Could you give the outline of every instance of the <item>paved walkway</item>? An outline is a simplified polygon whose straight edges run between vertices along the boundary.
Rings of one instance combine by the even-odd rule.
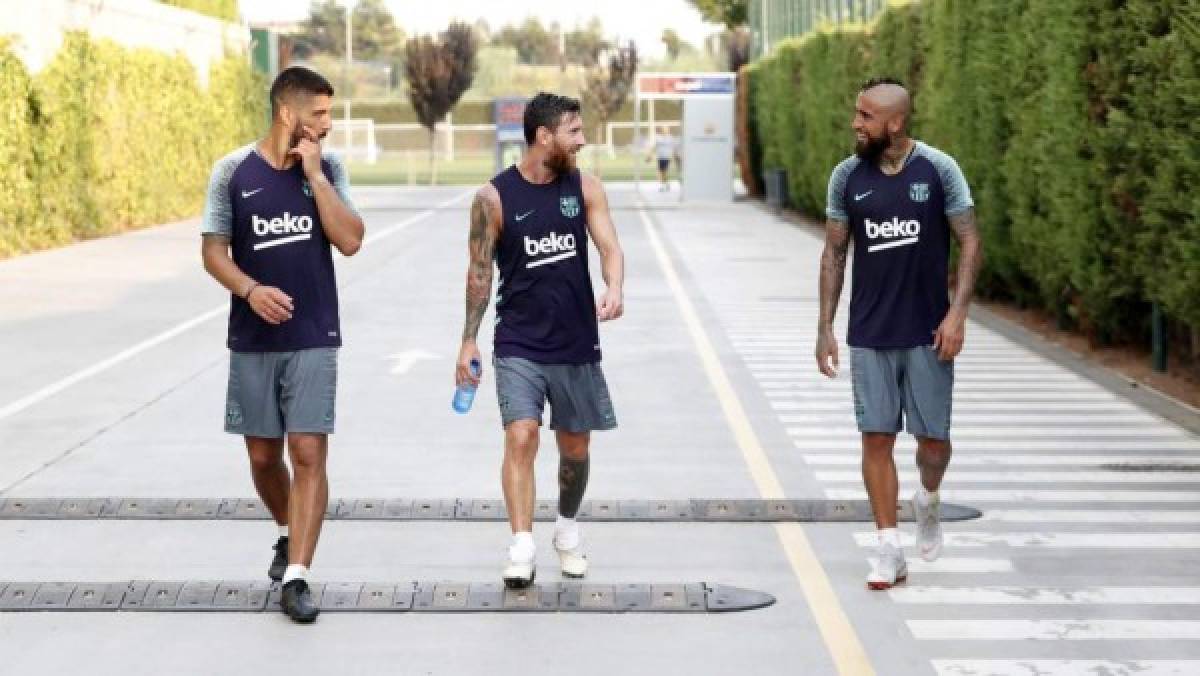
[[[0,673],[281,673],[303,664],[315,673],[570,673],[1187,674],[1200,672],[1200,439],[974,322],[958,367],[954,436],[957,445],[944,496],[985,511],[982,520],[949,525],[946,553],[937,564],[912,563],[909,585],[881,595],[864,590],[872,530],[869,524],[588,524],[585,528],[596,583],[720,583],[770,591],[779,601],[767,609],[725,615],[491,614],[325,614],[315,627],[301,628],[274,614],[0,613]],[[827,382],[811,363],[820,239],[750,204],[683,208],[653,191],[644,210],[627,185],[612,185],[611,199],[627,257],[627,317],[602,329],[606,367],[622,428],[596,438],[590,498],[862,498],[847,375]],[[220,431],[225,372],[224,296],[200,269],[196,225],[190,221],[0,263],[0,320],[0,348],[8,357],[0,386],[0,497],[249,497],[253,494],[240,444]],[[461,326],[467,192],[460,188],[358,190],[371,238],[360,255],[340,263],[345,346],[341,352],[338,433],[332,441],[331,493],[340,498],[497,498],[500,433],[494,395],[487,385],[468,417],[450,412],[451,372]],[[268,523],[220,521],[0,521],[0,580],[248,579],[262,573],[275,535]],[[371,582],[406,580],[494,581],[508,536],[500,523],[337,522],[327,524],[312,574],[319,580]],[[555,577],[547,524],[538,525],[540,579]],[[904,496],[915,483],[911,440],[898,447]],[[539,460],[539,495],[554,496],[553,452]]]

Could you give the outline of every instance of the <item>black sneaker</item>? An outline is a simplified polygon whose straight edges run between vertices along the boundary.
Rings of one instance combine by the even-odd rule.
[[[285,573],[288,562],[288,536],[281,536],[273,547],[275,554],[268,570],[268,574],[269,578],[275,581],[281,581]]]
[[[294,579],[284,585],[282,591],[281,604],[284,613],[297,623],[311,623],[315,621],[320,611],[318,607],[313,600],[309,587],[306,581],[302,579]]]

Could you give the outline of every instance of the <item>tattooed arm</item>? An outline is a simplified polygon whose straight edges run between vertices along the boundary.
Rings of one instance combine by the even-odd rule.
[[[934,346],[939,352],[939,358],[945,361],[953,359],[959,354],[963,346],[968,306],[973,295],[976,280],[983,261],[982,242],[977,227],[974,208],[969,208],[962,212],[949,217],[950,226],[960,246],[960,254],[956,278],[956,285],[950,308],[945,318],[935,333]]]
[[[468,247],[469,257],[466,286],[466,316],[460,352],[456,368],[456,384],[468,382],[478,385],[480,378],[470,373],[470,362],[477,359],[482,363],[476,340],[479,329],[491,298],[494,258],[502,227],[502,215],[499,194],[489,182],[477,192],[470,210],[470,227]]]
[[[847,222],[829,217],[826,224],[826,233],[825,246],[821,257],[819,289],[820,309],[816,350],[816,358],[819,371],[828,377],[836,377],[839,363],[837,343],[833,328],[833,322],[843,285],[850,240],[850,234]]]

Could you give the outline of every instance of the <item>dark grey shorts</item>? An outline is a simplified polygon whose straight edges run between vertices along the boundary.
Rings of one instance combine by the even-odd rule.
[[[517,420],[536,420],[540,427],[545,404],[548,400],[552,409],[551,429],[569,432],[582,432],[614,429],[617,423],[607,385],[599,363],[581,364],[543,364],[516,357],[502,357],[493,359],[499,407],[504,427]]]
[[[861,432],[886,433],[896,434],[901,430],[901,415],[904,419],[904,429],[915,436],[944,440],[949,439],[954,373],[953,362],[944,362],[938,359],[937,351],[930,345],[915,348],[882,350],[851,347],[851,357],[854,401],[857,424]]]
[[[269,438],[281,438],[287,433],[329,434],[334,432],[337,374],[337,348],[329,347],[286,352],[231,352],[224,431],[235,434]]]

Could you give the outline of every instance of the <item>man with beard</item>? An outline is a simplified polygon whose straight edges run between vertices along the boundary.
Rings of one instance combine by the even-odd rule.
[[[886,590],[907,577],[907,570],[896,527],[898,483],[892,448],[901,425],[919,441],[916,459],[922,484],[913,497],[918,552],[927,562],[937,559],[942,549],[938,490],[951,456],[950,427],[954,359],[962,349],[968,307],[983,256],[969,188],[955,161],[948,155],[906,135],[912,106],[909,92],[895,79],[877,79],[867,82],[858,95],[853,127],[856,135],[856,154],[838,165],[829,182],[825,246],[820,269],[820,312],[815,355],[820,372],[829,377],[837,376],[838,351],[832,325],[839,300],[850,240],[855,244],[848,334],[857,425],[862,435],[862,473],[879,533],[879,555],[866,579],[869,589]],[[953,299],[948,301],[948,263],[951,234],[959,241],[960,253]]]
[[[620,318],[623,313],[623,257],[600,180],[577,171],[574,157],[585,144],[579,101],[543,92],[529,101],[524,114],[524,134],[529,148],[521,161],[500,173],[478,191],[471,207],[465,324],[456,371],[457,385],[480,383],[480,371],[472,370],[472,362],[482,363],[476,337],[491,296],[494,263],[500,269],[493,363],[505,437],[502,482],[513,537],[502,577],[509,588],[523,588],[534,582],[536,550],[532,532],[535,497],[534,466],[544,405],[549,401],[559,454],[559,502],[553,542],[564,577],[582,578],[588,570],[576,517],[588,483],[590,431],[615,429],[616,419],[601,365],[597,322]],[[606,289],[597,305],[588,268],[588,235],[599,252]]]
[[[269,90],[273,119],[267,137],[233,152],[215,163],[202,222],[204,268],[232,294],[226,346],[231,350],[225,418],[225,431],[245,437],[254,486],[280,530],[268,576],[282,582],[282,610],[297,622],[313,622],[319,614],[306,581],[329,498],[326,465],[329,435],[334,431],[337,352],[342,340],[331,245],[348,257],[361,247],[365,226],[350,201],[347,175],[338,158],[323,152],[320,143],[330,129],[333,88],[323,76],[300,66],[282,70]],[[294,481],[283,459],[285,437],[294,473]]]

